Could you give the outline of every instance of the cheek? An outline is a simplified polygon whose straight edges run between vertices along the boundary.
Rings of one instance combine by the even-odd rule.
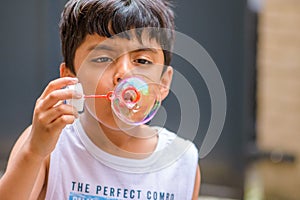
[[[106,95],[106,94],[114,89],[113,86],[113,80],[110,74],[108,73],[104,73],[100,76],[98,76],[98,77],[95,84],[96,84],[95,93],[96,94]]]
[[[109,70],[105,69],[100,69],[96,67],[89,64],[85,64],[80,67],[77,76],[80,82],[82,83],[85,94],[89,95],[96,94],[105,94],[112,89],[112,79]]]
[[[111,117],[112,113],[111,104],[110,100],[109,100],[105,98],[94,98],[92,99],[86,99],[86,105],[88,109],[97,120],[102,123],[108,123]],[[107,80],[104,75],[103,77],[99,79],[97,78],[93,80],[90,80],[85,84],[86,88],[86,94],[106,95],[111,89],[110,88]]]
[[[159,83],[161,78],[162,70],[160,67],[158,68],[153,69],[151,73],[148,78],[150,79],[155,83]]]
[[[162,71],[162,67],[158,66],[153,66],[153,67],[145,69],[137,69],[135,72],[135,74],[144,76],[145,77],[151,81],[152,82],[159,83],[160,81]]]
[[[88,79],[84,79],[86,80],[86,84],[83,84],[87,87],[83,89],[85,90],[86,94],[97,95],[105,95],[113,89],[112,86],[109,74],[104,74],[101,76],[96,76],[92,78],[91,77],[90,75]],[[109,100],[105,98],[94,98],[96,99],[91,99],[87,101],[89,107],[92,107],[97,116],[101,118],[105,117],[109,113],[111,113],[111,105],[110,100]]]

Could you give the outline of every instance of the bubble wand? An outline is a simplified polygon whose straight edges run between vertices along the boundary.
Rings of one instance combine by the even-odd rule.
[[[129,87],[122,91],[122,92],[121,96],[124,101],[128,103],[135,103],[139,101],[140,99],[141,94],[140,93],[135,87]],[[108,100],[111,101],[114,99],[115,95],[114,96],[114,91],[110,91],[105,95],[106,94],[102,95],[84,95],[84,98],[103,98]]]

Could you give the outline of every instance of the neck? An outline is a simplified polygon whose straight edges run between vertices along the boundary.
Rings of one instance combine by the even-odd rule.
[[[145,125],[138,126],[132,127],[129,129],[123,130],[106,126],[99,122],[92,116],[86,111],[80,116],[80,120],[84,130],[88,136],[96,146],[107,152],[117,156],[126,157],[143,158],[148,156],[154,151],[157,144],[157,133],[151,128]]]

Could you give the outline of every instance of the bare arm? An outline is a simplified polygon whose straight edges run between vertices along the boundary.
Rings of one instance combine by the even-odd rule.
[[[68,124],[73,123],[77,113],[72,106],[59,103],[63,100],[74,97],[74,91],[68,90],[60,90],[63,86],[76,83],[75,79],[67,78],[61,78],[51,82],[46,88],[41,97],[37,100],[33,117],[33,124],[25,130],[18,140],[13,149],[10,156],[6,172],[0,180],[0,195],[1,199],[10,200],[20,199],[24,200],[31,199],[37,199],[45,182],[46,169],[50,154],[54,149],[62,129]]]
[[[6,199],[11,199],[15,198],[22,199],[37,199],[41,191],[44,184],[46,172],[46,167],[48,162],[47,158],[43,159],[38,157],[37,158],[25,149],[27,148],[25,143],[31,131],[31,126],[25,130],[19,138],[14,147],[11,153],[8,163],[6,172],[0,182],[0,196]],[[27,192],[25,191],[31,191],[28,197],[24,196]],[[16,187],[20,188],[17,193],[14,192]]]
[[[200,185],[201,179],[200,168],[198,165],[196,173],[195,182],[193,196],[192,200],[198,200],[199,196]]]

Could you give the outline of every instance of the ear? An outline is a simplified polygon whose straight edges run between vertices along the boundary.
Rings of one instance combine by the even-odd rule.
[[[168,66],[161,78],[160,85],[161,83],[160,89],[161,95],[161,99],[164,100],[167,96],[169,93],[170,86],[172,81],[173,72],[173,68],[170,66]]]
[[[60,77],[76,77],[76,75],[66,66],[65,62],[64,62],[60,64]]]

